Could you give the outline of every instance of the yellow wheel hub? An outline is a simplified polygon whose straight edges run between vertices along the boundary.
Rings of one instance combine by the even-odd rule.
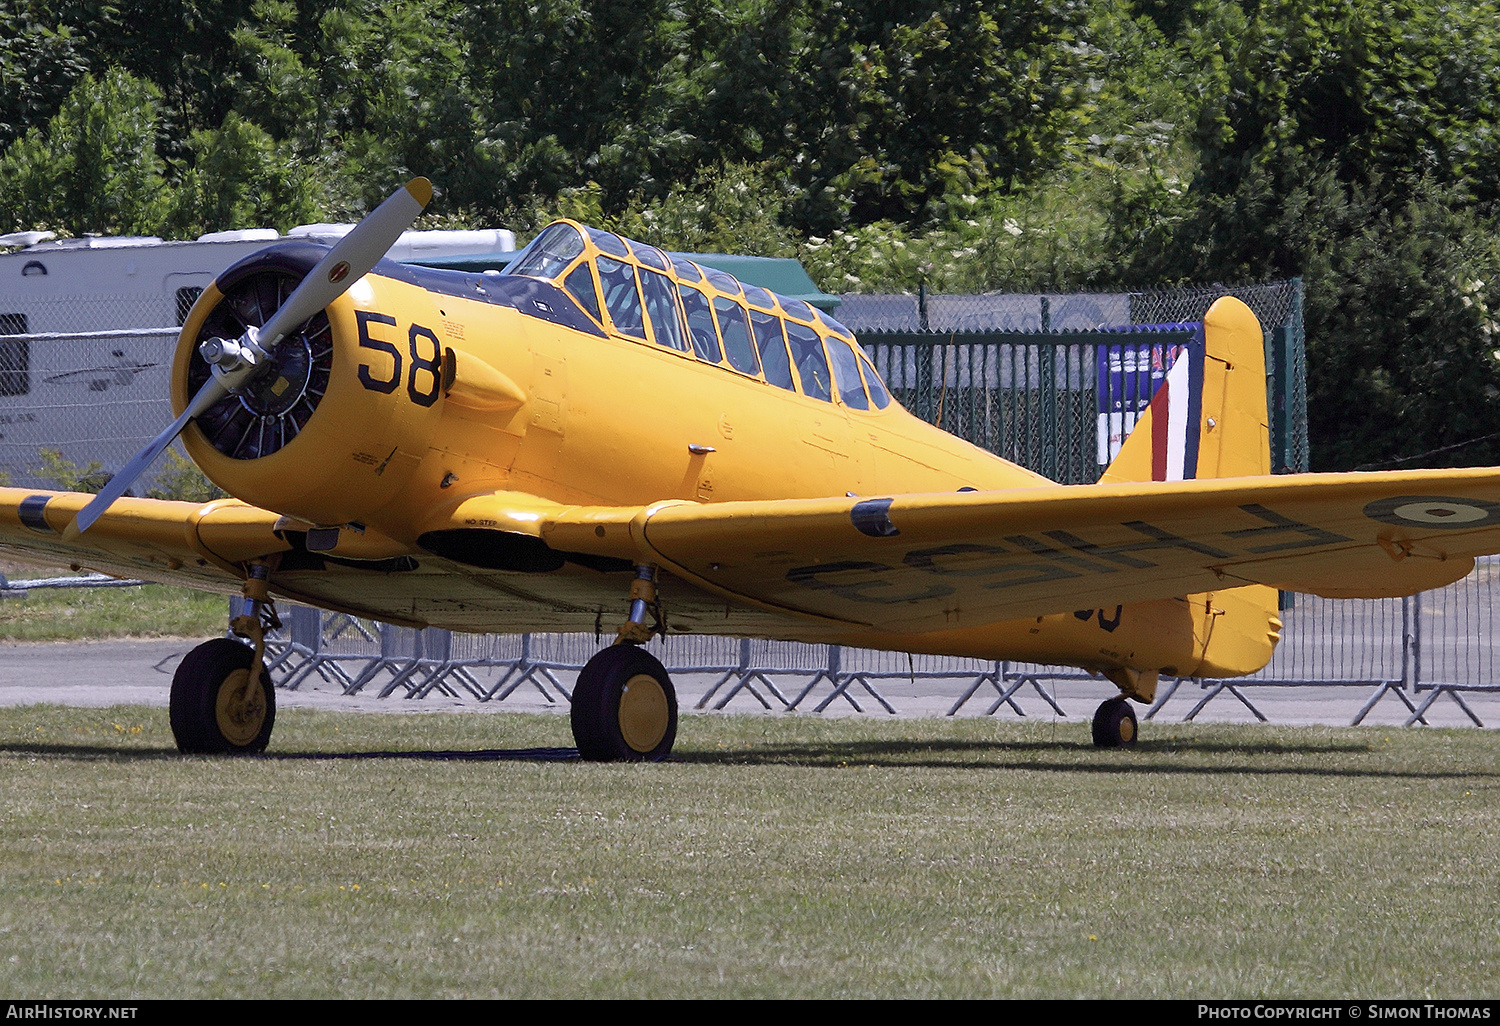
[[[215,704],[216,724],[223,737],[235,747],[246,747],[256,740],[265,721],[267,706],[263,685],[258,681],[251,683],[249,669],[238,669],[231,672],[219,687]]]
[[[669,723],[669,707],[665,691],[655,678],[647,674],[636,674],[622,688],[618,717],[622,737],[628,746],[636,752],[649,753],[660,744],[666,733]]]
[[[1121,743],[1128,744],[1133,741],[1135,734],[1135,721],[1128,716],[1121,718],[1118,731]]]

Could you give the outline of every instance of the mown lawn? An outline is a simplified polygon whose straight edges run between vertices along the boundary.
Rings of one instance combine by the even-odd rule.
[[[1500,739],[1493,732],[1157,725],[1134,752],[1102,752],[1089,746],[1086,725],[993,722],[693,716],[682,733],[677,761],[656,765],[588,765],[516,752],[570,744],[565,716],[282,712],[270,754],[256,759],[181,758],[173,751],[164,709],[0,709],[0,989],[12,997],[1077,996],[1494,996],[1500,943]]]

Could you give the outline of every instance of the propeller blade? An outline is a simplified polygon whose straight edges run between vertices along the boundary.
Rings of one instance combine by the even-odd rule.
[[[328,254],[312,269],[288,298],[259,330],[259,344],[268,352],[288,333],[326,307],[373,268],[425,208],[432,196],[432,186],[426,178],[417,177],[394,193],[335,244]]]
[[[388,198],[331,248],[286,300],[251,337],[266,353],[273,349],[281,338],[328,306],[374,267],[432,199],[432,187],[428,180],[418,176]],[[120,498],[192,420],[203,413],[238,384],[250,368],[233,371],[229,385],[217,373],[204,384],[179,417],[130,460],[78,514],[66,533],[71,540],[89,529],[116,499]]]
[[[68,532],[69,539],[88,530],[116,499],[120,498],[161,453],[181,432],[190,420],[206,411],[228,391],[218,379],[210,378],[192,399],[183,413],[132,458],[76,516]]]

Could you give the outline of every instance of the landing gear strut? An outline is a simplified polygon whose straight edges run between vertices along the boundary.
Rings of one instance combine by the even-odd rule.
[[[675,689],[664,667],[655,657],[637,646],[664,630],[656,591],[654,566],[639,566],[630,590],[631,608],[629,621],[619,629],[616,643],[592,657],[580,673],[572,697],[571,724],[581,758],[593,761],[655,761],[668,757],[675,739],[678,711]],[[654,623],[645,622],[649,613]]]
[[[1136,716],[1127,697],[1120,696],[1103,702],[1096,712],[1092,725],[1092,735],[1095,746],[1108,748],[1132,746],[1136,743],[1138,733]]]
[[[243,595],[251,601],[250,612],[232,620],[231,629],[252,642],[253,648],[229,638],[217,638],[195,648],[183,659],[174,676],[169,703],[169,721],[180,752],[187,754],[259,753],[267,746],[275,720],[274,688],[264,665],[264,632],[281,626],[268,595],[269,567],[262,562],[250,565]]]

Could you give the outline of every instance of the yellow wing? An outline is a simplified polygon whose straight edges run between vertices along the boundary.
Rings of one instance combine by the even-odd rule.
[[[60,565],[76,564],[119,576],[173,582],[212,591],[235,592],[244,574],[237,564],[290,548],[274,531],[278,515],[229,499],[204,504],[131,498],[120,498],[81,540],[64,537],[76,514],[93,496],[88,494],[0,488],[0,548],[31,560]]]
[[[381,606],[407,620],[441,620],[398,593],[417,584],[437,596],[444,573],[456,595],[474,574],[534,581],[536,602],[556,601],[542,581],[563,568],[590,567],[570,588],[569,604],[588,611],[587,592],[616,603],[621,587],[608,570],[655,562],[683,583],[767,612],[808,622],[857,624],[906,633],[949,630],[1076,609],[1217,591],[1253,583],[1335,597],[1376,597],[1411,593],[1452,582],[1469,573],[1476,555],[1500,551],[1500,470],[1467,470],[1245,478],[1074,486],[997,492],[711,504],[671,501],[640,507],[563,506],[513,492],[475,497],[428,526],[415,545],[392,548],[426,554],[423,573],[406,586],[393,574]],[[65,538],[66,527],[90,496],[0,488],[0,548],[38,559],[228,592],[238,588],[244,562],[292,549],[276,514],[232,500],[204,504],[120,499],[82,540]],[[308,600],[336,609],[355,601],[331,578],[328,592],[306,583]],[[384,551],[349,553],[371,559]]]
[[[82,567],[118,576],[179,584],[211,592],[237,594],[246,576],[246,563],[266,559],[273,565],[272,588],[277,595],[308,604],[418,627],[428,625],[412,601],[413,585],[398,582],[385,587],[371,587],[372,579],[383,583],[394,560],[414,549],[372,531],[324,530],[321,539],[310,538],[309,525],[231,498],[204,504],[136,498],[117,498],[85,534],[74,531],[74,517],[94,496],[88,494],[0,488],[0,549],[31,562]],[[475,586],[463,578],[464,568],[436,559],[421,583],[427,591],[441,590],[445,581],[453,594]]]
[[[1500,551],[1500,470],[1287,476],[1079,486],[997,492],[723,504],[664,503],[642,509],[630,520],[630,534],[638,554],[707,589],[779,610],[907,632],[944,630],[1096,606],[1209,592],[1254,583],[1334,597],[1378,597],[1412,593],[1452,582],[1469,573],[1476,555]],[[628,512],[576,508],[551,516],[540,532],[553,549],[626,555],[595,540],[616,536]]]

